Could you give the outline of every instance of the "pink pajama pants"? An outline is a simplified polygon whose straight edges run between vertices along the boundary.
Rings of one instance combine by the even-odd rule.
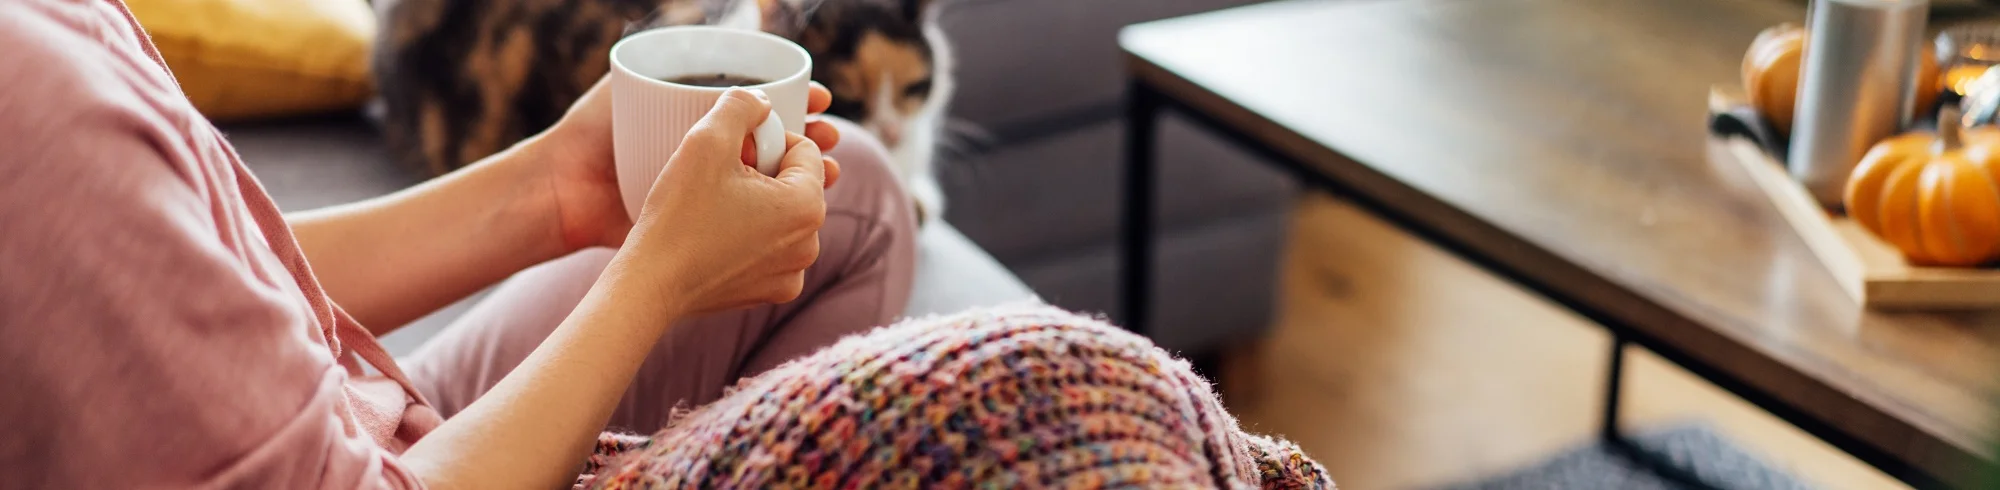
[[[635,378],[613,416],[609,429],[649,434],[662,427],[677,406],[692,408],[719,398],[726,387],[853,334],[895,321],[908,302],[914,270],[916,231],[910,201],[887,166],[887,151],[858,127],[838,122],[846,138],[831,155],[841,162],[844,175],[828,193],[828,216],[821,232],[821,257],[807,272],[803,294],[793,302],[692,318],[675,327],[660,341]],[[612,257],[611,249],[590,249],[526,270],[501,284],[492,293],[415,352],[403,366],[428,399],[448,418],[491,388],[526,357],[570,313]]]

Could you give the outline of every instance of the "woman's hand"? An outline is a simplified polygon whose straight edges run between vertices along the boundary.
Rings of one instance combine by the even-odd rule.
[[[550,129],[535,138],[543,161],[536,163],[542,171],[537,174],[546,181],[555,229],[564,249],[572,251],[592,246],[620,247],[634,225],[624,207],[618,184],[613,156],[611,91],[605,77],[601,79]],[[831,104],[831,96],[825,87],[813,81],[809,90],[805,137],[815,142],[821,151],[831,150],[839,142],[840,134],[834,127],[817,118]],[[829,166],[826,185],[831,185],[839,178],[837,163]]]
[[[573,483],[577,467],[661,336],[686,316],[754,304],[789,301],[801,293],[805,268],[818,258],[817,231],[825,218],[824,188],[832,182],[834,162],[823,160],[818,144],[792,133],[777,177],[764,176],[742,162],[745,138],[769,113],[768,103],[742,90],[732,90],[694,127],[653,185],[635,227],[626,218],[611,162],[608,96],[601,84],[543,139],[520,147],[521,158],[507,157],[465,172],[457,181],[492,180],[495,184],[460,184],[467,192],[414,192],[430,199],[410,209],[465,207],[475,210],[494,208],[473,196],[512,196],[496,189],[518,190],[515,170],[548,168],[548,186],[559,189],[563,232],[583,244],[622,244],[617,256],[567,318],[532,353],[481,397],[409,448],[399,459],[431,488],[552,488]],[[568,159],[542,158],[538,144],[574,144]],[[820,145],[829,146],[837,136],[827,126],[819,126]],[[461,234],[480,239],[473,247],[507,241],[476,233]],[[826,106],[824,90],[815,90],[813,107]],[[420,220],[411,227],[456,221]],[[435,253],[452,257],[455,249]],[[529,222],[532,217],[501,222]]]
[[[601,80],[552,128],[462,169],[399,192],[365,201],[288,215],[287,219],[320,280],[333,299],[380,336],[533,265],[591,246],[620,247],[633,227],[623,205],[613,160],[610,89]],[[830,95],[816,83],[810,88],[808,106],[812,112],[805,133],[823,149],[834,147],[841,135],[830,125],[813,119],[830,104]],[[827,184],[838,177],[837,165],[829,164]]]
[[[697,314],[766,303],[789,302],[801,293],[805,269],[817,260],[819,249],[818,231],[826,217],[825,195],[831,162],[824,159],[819,147],[799,134],[787,134],[787,148],[775,178],[763,175],[744,163],[747,135],[769,115],[769,102],[756,92],[731,88],[693,128],[667,164],[644,203],[637,226],[611,266],[607,279],[619,282],[637,280],[639,286],[678,306],[673,311],[685,314]]]

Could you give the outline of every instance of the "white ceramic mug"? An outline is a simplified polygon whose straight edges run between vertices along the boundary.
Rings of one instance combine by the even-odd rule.
[[[785,132],[803,133],[812,65],[810,56],[802,47],[784,38],[761,32],[705,26],[683,26],[654,29],[634,34],[614,44],[609,54],[612,70],[614,153],[620,190],[628,213],[636,221],[645,198],[670,158],[695,123],[711,109],[727,88],[679,84],[663,81],[687,76],[725,74],[770,82],[744,87],[762,91],[772,103],[772,115],[754,133],[759,172],[774,176],[784,149]]]

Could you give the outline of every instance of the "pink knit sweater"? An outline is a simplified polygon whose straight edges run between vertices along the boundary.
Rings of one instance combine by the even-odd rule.
[[[278,210],[221,136],[189,103],[134,20],[116,0],[0,0],[0,488],[360,488],[420,486],[396,461],[396,454],[441,422],[371,336],[329,300],[313,276]],[[364,376],[363,361],[385,375]]]

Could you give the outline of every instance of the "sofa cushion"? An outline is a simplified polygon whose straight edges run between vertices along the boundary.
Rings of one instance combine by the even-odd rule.
[[[128,0],[128,7],[147,33],[196,108],[212,120],[237,120],[295,115],[358,108],[372,93],[368,60],[376,30],[375,15],[364,0]]]
[[[1033,122],[1039,118],[1118,102],[1124,83],[1124,66],[1116,41],[1118,29],[1129,24],[1252,3],[1258,0],[967,0],[943,4],[938,23],[952,43],[956,59],[958,87],[951,111],[954,116],[994,129]]]
[[[392,192],[421,182],[423,173],[392,164],[377,131],[357,115],[344,115],[246,124],[228,124],[220,126],[227,138],[279,206],[286,211],[309,209],[356,201]]]
[[[948,196],[947,217],[967,235],[1005,262],[1035,258],[1116,241],[1123,204],[1122,122],[1114,120],[1044,139],[1002,148],[941,167],[941,179]],[[1296,185],[1283,174],[1177,116],[1168,116],[1160,123],[1156,224],[1163,229],[1187,227],[1285,207],[1295,193]]]
[[[1270,321],[1289,209],[1283,207],[1200,225],[1162,232],[1156,242],[1153,292],[1148,336],[1169,350],[1194,351],[1243,341],[1263,332]],[[1008,263],[1047,302],[1070,310],[1110,313],[1114,320],[1123,322],[1118,308],[1118,250],[1116,242],[1080,247],[1068,254]]]
[[[918,236],[918,256],[912,296],[905,310],[905,317],[919,317],[934,314],[954,313],[978,306],[990,306],[1012,302],[1036,300],[1036,294],[991,256],[987,254],[948,223],[938,221],[926,226]]]

